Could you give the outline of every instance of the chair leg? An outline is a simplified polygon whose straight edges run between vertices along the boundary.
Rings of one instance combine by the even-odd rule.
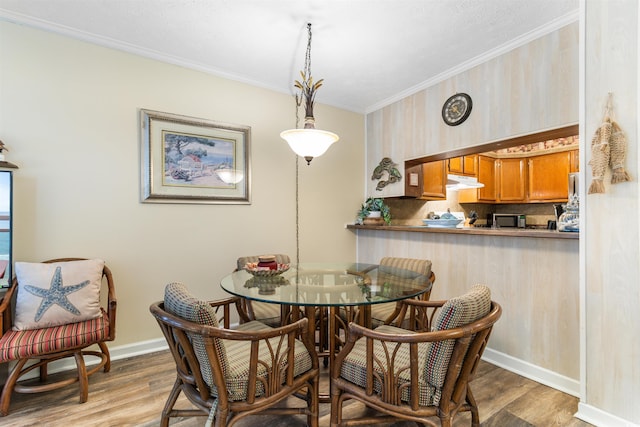
[[[308,409],[310,413],[307,418],[307,422],[308,426],[313,427],[318,427],[319,405],[319,379],[316,375],[316,377],[312,379],[311,385],[307,387],[308,393],[307,399],[308,403]]]
[[[85,403],[88,399],[88,379],[86,367],[83,355],[81,351],[74,352],[74,357],[76,362],[78,379],[80,390],[80,403]]]
[[[332,390],[331,393],[331,398],[330,421],[330,427],[337,427],[342,420],[342,405],[340,401],[340,392]]]
[[[177,400],[182,389],[182,382],[179,377],[177,377],[172,389],[163,409],[161,419],[160,427],[168,427],[169,425],[170,414]]]
[[[0,414],[3,416],[7,416],[9,412],[9,408],[12,395],[14,388],[24,366],[27,363],[28,359],[22,359],[17,361],[17,362],[13,369],[7,378],[0,397]]]
[[[39,374],[40,382],[46,382],[48,377],[48,363],[43,363],[39,368]],[[42,360],[39,361],[42,362]]]
[[[469,386],[467,386],[466,400],[469,405],[472,418],[472,427],[480,427],[479,414],[477,404]]]
[[[110,362],[110,354],[107,346],[105,342],[99,342],[98,344],[103,354],[106,355],[106,363],[105,363],[103,372],[109,372],[111,367]]]

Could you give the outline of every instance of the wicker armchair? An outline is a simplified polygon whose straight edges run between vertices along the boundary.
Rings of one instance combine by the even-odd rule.
[[[501,307],[490,300],[490,290],[484,285],[477,285],[464,295],[447,301],[405,300],[407,323],[412,325],[414,330],[403,329],[389,325],[384,325],[371,330],[350,322],[347,344],[336,357],[331,374],[331,427],[381,423],[401,419],[432,426],[439,420],[441,426],[450,427],[457,412],[471,411],[472,426],[479,427],[479,415],[477,405],[469,386],[472,380],[494,324],[501,316]],[[357,419],[343,419],[342,410],[343,402],[354,399],[377,411],[375,415],[367,414]]]
[[[277,327],[281,325],[283,316],[281,312],[281,306],[277,304],[272,304],[264,302],[242,299],[243,309],[251,320],[257,320],[271,327]],[[247,263],[258,262],[259,258],[258,256],[245,256],[237,259],[236,271],[244,269],[244,268]],[[285,254],[275,254],[277,264],[290,264],[290,257]]]
[[[177,376],[172,390],[166,402],[161,419],[161,426],[168,427],[170,417],[195,416],[209,416],[208,422],[215,422],[215,426],[232,426],[237,421],[254,414],[305,414],[309,426],[318,427],[318,359],[313,345],[308,336],[306,319],[278,328],[272,328],[257,321],[250,321],[242,311],[240,298],[235,297],[213,302],[203,302],[191,296],[184,285],[173,282],[165,288],[165,301],[151,304],[150,311],[157,321],[166,339],[176,364]],[[278,404],[294,394],[305,401],[305,407],[284,407]],[[197,409],[173,409],[181,391]],[[235,330],[229,329],[233,305],[243,321]]]
[[[378,283],[384,283],[386,275],[393,274],[394,269],[410,271],[420,274],[423,277],[428,277],[431,284],[431,288],[420,296],[421,299],[426,301],[430,299],[433,284],[435,281],[435,275],[432,270],[432,261],[424,259],[401,258],[395,257],[385,257],[381,259],[379,266]],[[371,315],[372,325],[374,328],[384,324],[390,324],[398,317],[403,306],[400,302],[393,302],[391,303],[375,304],[371,306]],[[399,280],[395,277],[394,280]]]
[[[12,392],[27,393],[47,392],[78,382],[80,389],[80,404],[88,400],[88,377],[101,369],[105,372],[110,371],[110,356],[106,343],[115,339],[116,314],[116,304],[115,289],[110,269],[100,261],[97,272],[96,290],[106,287],[107,296],[101,306],[96,298],[97,317],[82,321],[51,326],[20,330],[13,330],[14,321],[12,309],[20,284],[14,276],[11,287],[0,302],[0,363],[15,361],[15,365],[11,370],[5,383],[0,399],[0,414],[4,416],[8,415]],[[57,381],[50,381],[47,377],[47,365],[54,361],[72,357],[76,360],[77,376]],[[35,369],[39,369],[40,383],[33,385],[18,383],[20,378]],[[77,261],[91,261],[81,258],[62,258],[46,261],[41,264],[70,263]],[[97,357],[100,361],[87,369],[85,364],[85,356]],[[96,344],[99,348],[91,351],[87,348]],[[60,286],[65,289],[60,275]],[[103,273],[100,277],[100,267]],[[30,360],[35,363],[27,364]]]

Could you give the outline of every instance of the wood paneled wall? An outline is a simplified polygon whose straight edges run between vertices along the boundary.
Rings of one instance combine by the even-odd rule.
[[[432,259],[436,280],[431,296],[432,300],[447,299],[465,292],[475,283],[485,284],[492,289],[492,298],[502,304],[503,316],[494,328],[489,344],[489,348],[571,379],[579,381],[579,341],[578,240],[428,233],[358,230],[358,261],[375,263],[385,256]]]
[[[589,141],[602,121],[609,91],[612,95],[613,117],[625,132],[627,143],[626,167],[633,181],[610,185],[610,172],[605,175],[605,193],[585,195],[581,198],[581,223],[586,226],[586,238],[584,242],[584,364],[583,379],[584,394],[581,399],[580,414],[597,417],[611,413],[615,418],[593,423],[600,425],[640,425],[640,315],[640,243],[639,183],[640,171],[638,146],[640,133],[638,125],[639,111],[640,59],[639,55],[640,7],[637,0],[591,1],[585,1],[585,76],[584,89],[585,109],[584,140]],[[591,184],[590,166],[581,178],[585,189]],[[588,147],[581,162],[586,165],[591,158],[591,151]]]
[[[530,133],[577,123],[578,119],[578,23],[573,23],[446,80],[367,115],[367,173],[370,174],[383,157],[389,157],[397,163],[404,177],[404,161],[410,159]],[[447,98],[457,92],[466,92],[472,97],[473,107],[470,117],[463,124],[454,127],[446,126],[441,117],[442,105]],[[401,196],[404,189],[403,182],[387,186],[381,192],[375,189],[376,181],[368,180],[367,195],[384,196]]]

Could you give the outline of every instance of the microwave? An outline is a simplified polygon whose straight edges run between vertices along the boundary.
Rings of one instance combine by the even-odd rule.
[[[487,214],[487,225],[493,228],[526,228],[526,216],[523,214]]]

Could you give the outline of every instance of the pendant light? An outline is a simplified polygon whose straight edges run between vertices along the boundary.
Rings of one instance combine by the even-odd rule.
[[[281,132],[280,136],[287,142],[292,150],[299,156],[304,157],[309,166],[312,159],[325,153],[330,146],[339,139],[338,135],[328,131],[320,130],[315,128],[315,119],[313,113],[316,92],[322,86],[323,78],[314,83],[311,73],[311,39],[312,41],[311,23],[307,23],[308,35],[308,40],[304,68],[301,72],[302,81],[295,80],[294,87],[300,91],[296,96],[296,108],[298,108],[304,100],[305,112],[304,129],[292,129]]]

